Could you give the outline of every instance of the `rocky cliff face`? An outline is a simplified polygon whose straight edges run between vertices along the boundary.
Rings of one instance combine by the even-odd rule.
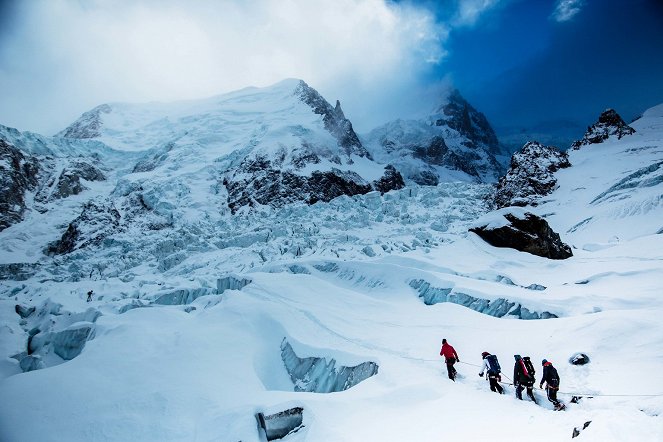
[[[606,140],[611,136],[616,136],[618,140],[625,136],[635,133],[634,129],[625,123],[616,111],[612,109],[608,109],[599,116],[598,121],[592,125],[588,127],[587,131],[582,139],[575,141],[572,145],[572,149],[578,149],[586,145],[601,143]]]
[[[39,165],[37,159],[29,155],[25,155],[17,148],[1,139],[0,140],[0,231],[1,231],[13,224],[21,221],[26,207],[26,193],[36,188],[38,181]]]
[[[571,166],[566,153],[562,152],[551,146],[546,146],[534,141],[525,144],[523,148],[513,154],[509,170],[498,182],[495,200],[497,208],[509,206],[525,206],[531,204],[536,204],[537,199],[552,192],[556,185],[557,181],[554,174],[557,170]]]
[[[497,137],[484,114],[478,111],[462,96],[458,90],[453,90],[448,98],[448,102],[440,107],[437,111],[434,122],[435,126],[447,126],[455,130],[467,139],[462,144],[472,148],[484,148],[494,155],[497,155],[501,153]]]
[[[457,90],[450,93],[445,102],[426,118],[418,120],[395,120],[375,129],[366,137],[366,144],[373,156],[379,161],[392,164],[406,179],[421,185],[435,185],[444,181],[458,181],[495,182],[504,169],[494,156],[502,153],[496,135],[484,115],[472,107]]]
[[[65,138],[86,139],[95,138],[101,136],[101,128],[103,123],[102,114],[109,114],[112,110],[108,104],[102,104],[89,111],[85,112],[78,120],[56,135]]]

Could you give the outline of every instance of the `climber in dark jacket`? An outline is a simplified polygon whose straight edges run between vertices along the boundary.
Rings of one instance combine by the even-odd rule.
[[[544,359],[542,360],[543,372],[543,376],[540,382],[540,388],[543,388],[544,381],[547,385],[546,388],[548,400],[554,404],[555,410],[560,410],[566,407],[557,399],[557,392],[559,389],[560,379],[557,371],[550,361]]]
[[[447,368],[449,380],[455,381],[455,377],[457,373],[456,369],[453,366],[459,359],[458,355],[453,347],[449,344],[448,344],[446,339],[442,339],[442,347],[439,355],[445,357],[445,361]]]
[[[503,394],[503,387],[499,383],[501,379],[499,363],[496,356],[492,355],[488,352],[483,352],[482,354],[483,362],[481,371],[478,376],[484,377],[484,370],[488,378],[491,391]],[[493,362],[491,365],[491,360]]]
[[[527,394],[535,404],[536,400],[533,393],[533,387],[535,380],[532,374],[529,373],[520,355],[514,355],[515,363],[513,380],[516,387],[516,397],[522,401],[522,392],[524,388],[527,388]]]

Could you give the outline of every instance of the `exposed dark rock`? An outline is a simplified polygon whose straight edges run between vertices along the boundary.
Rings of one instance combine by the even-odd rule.
[[[511,224],[495,228],[490,228],[486,225],[479,227],[471,228],[470,231],[475,233],[488,243],[496,247],[506,247],[552,259],[566,259],[573,255],[570,247],[561,241],[559,234],[553,231],[545,220],[531,213],[525,213],[522,219],[512,213],[507,213],[503,215]]]
[[[316,90],[307,85],[304,81],[300,81],[295,92],[295,93],[301,100],[312,108],[315,113],[322,116],[325,128],[337,139],[338,143],[349,157],[352,154],[362,157],[370,158],[370,155],[363,146],[353,129],[351,122],[345,117],[338,100],[336,102],[336,106],[332,107]]]
[[[511,161],[510,168],[505,176],[501,177],[498,183],[495,199],[496,206],[500,208],[510,206],[524,206],[535,203],[537,199],[552,192],[556,188],[557,181],[554,174],[557,170],[571,166],[568,160],[568,154],[550,146],[545,146],[535,141],[526,143],[521,150],[513,154]]]
[[[76,195],[88,189],[81,183],[81,180],[94,181],[102,181],[106,179],[103,173],[94,166],[85,161],[75,160],[65,167],[57,178],[53,176],[46,185],[36,196],[35,199],[41,202],[45,202],[68,197],[72,195]]]
[[[350,196],[367,193],[375,189],[383,193],[390,190],[402,188],[404,184],[401,175],[392,167],[386,166],[384,176],[371,185],[354,172],[333,168],[329,171],[313,171],[310,176],[300,175],[290,171],[284,171],[275,167],[269,159],[258,157],[245,159],[232,174],[226,177],[223,182],[228,192],[228,206],[234,214],[243,206],[253,207],[257,205],[268,205],[274,207],[279,207],[290,203],[302,201],[312,205],[319,201],[327,202],[341,195],[346,195]]]
[[[260,412],[255,415],[258,422],[259,428],[263,431],[267,441],[281,439],[290,434],[294,433],[303,428],[303,407],[295,407],[270,415],[265,415]]]
[[[25,195],[27,191],[34,190],[38,183],[38,177],[39,167],[37,161],[33,156],[25,155],[18,149],[0,138],[0,231],[22,220],[26,208]]]
[[[625,136],[635,133],[635,129],[627,125],[615,110],[611,109],[606,109],[599,117],[598,121],[588,128],[583,138],[572,143],[572,149],[578,149],[585,145],[596,144],[601,143],[606,140],[611,136],[617,136],[617,140]]]
[[[281,347],[281,353],[282,359],[294,385],[294,390],[300,392],[304,391],[309,392],[327,393],[347,390],[368,378],[378,373],[378,365],[373,362],[364,362],[356,366],[343,366],[335,367],[336,363],[335,359],[330,359],[315,357],[299,358],[284,337]]]
[[[405,187],[405,184],[403,178],[399,172],[391,165],[387,165],[385,168],[385,173],[380,179],[373,182],[373,188],[383,194],[392,190],[397,190]]]
[[[445,156],[449,150],[444,140],[441,136],[437,136],[432,139],[428,145],[424,146],[414,146],[412,153],[413,157],[421,159],[430,164],[439,165],[445,165]]]
[[[98,137],[102,134],[100,131],[102,126],[101,115],[103,113],[110,113],[112,110],[108,104],[102,104],[89,111],[85,112],[81,117],[63,131],[58,134],[58,136],[69,138],[88,139]]]
[[[587,364],[591,361],[590,360],[589,356],[583,353],[577,353],[575,354],[569,358],[569,362],[573,365],[583,365]]]
[[[66,254],[80,248],[98,244],[109,235],[119,226],[120,214],[111,203],[106,202],[102,203],[91,202],[85,203],[81,214],[73,221],[69,225],[60,240],[56,241],[48,246],[46,253],[50,255]]]
[[[472,148],[476,148],[483,144],[492,154],[499,154],[500,150],[499,143],[496,135],[485,116],[470,105],[462,96],[458,90],[455,90],[449,95],[448,102],[437,111],[443,115],[435,121],[435,126],[441,126],[446,125],[454,129],[467,138],[466,145]]]

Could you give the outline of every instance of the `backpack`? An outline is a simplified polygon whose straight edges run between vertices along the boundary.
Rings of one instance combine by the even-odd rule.
[[[500,373],[501,369],[497,357],[494,355],[489,355],[485,358],[488,362],[489,368],[488,373],[494,375],[496,375]]]
[[[559,388],[560,381],[558,373],[556,369],[552,366],[549,367],[550,373],[550,379],[548,383],[549,386],[555,389]]]
[[[531,358],[526,356],[522,358],[530,378],[535,381],[535,370],[531,361],[530,359]]]

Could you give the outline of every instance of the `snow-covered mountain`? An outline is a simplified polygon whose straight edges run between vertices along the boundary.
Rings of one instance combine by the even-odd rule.
[[[201,102],[141,106],[113,105],[87,115],[54,139],[0,127],[4,227],[0,235],[0,438],[13,441],[108,441],[265,440],[285,428],[285,441],[438,440],[442,437],[471,440],[513,440],[516,433],[537,440],[567,440],[578,427],[581,440],[662,440],[663,385],[654,374],[661,372],[663,290],[663,105],[648,110],[632,126],[635,132],[567,152],[570,167],[548,169],[553,157],[539,156],[547,192],[525,207],[492,212],[495,186],[468,181],[362,192],[312,204],[310,193],[273,204],[229,207],[230,184],[241,181],[248,187],[276,171],[308,178],[338,169],[343,179],[355,173],[373,187],[385,171],[376,154],[353,133],[339,106],[331,106],[296,80],[265,89],[248,89]],[[558,261],[488,244],[469,229],[503,223],[505,211],[543,219],[573,254]],[[542,389],[534,391],[539,405],[515,399],[511,371],[514,354],[532,356],[540,380],[540,359],[552,360],[561,377],[560,398],[568,405],[565,412],[554,412]],[[483,350],[499,356],[506,396],[493,394],[479,374]],[[438,353],[441,339],[446,337],[459,352],[458,379],[450,382]],[[590,357],[588,365],[570,363],[580,351]],[[533,152],[550,152],[542,146],[530,146]]]
[[[504,169],[496,157],[503,154],[496,136],[485,116],[470,105],[457,90],[453,90],[433,112],[425,118],[414,120],[397,120],[389,122],[371,131],[366,137],[366,147],[378,161],[393,164],[406,179],[421,185],[436,185],[440,182],[450,181],[495,182]]]

